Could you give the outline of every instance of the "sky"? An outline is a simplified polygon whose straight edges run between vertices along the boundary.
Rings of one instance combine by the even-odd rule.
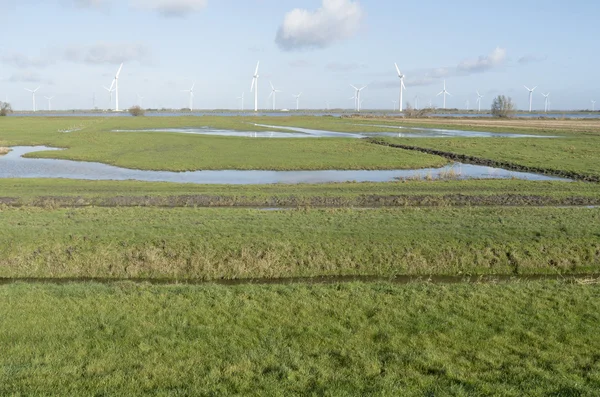
[[[281,92],[277,94],[276,108],[296,108],[294,95],[301,93],[300,108],[345,108],[353,107],[351,84],[369,86],[362,92],[363,108],[391,109],[400,94],[395,62],[406,76],[404,101],[424,105],[442,106],[441,92],[444,79],[450,95],[447,100],[448,108],[476,107],[477,90],[483,95],[482,108],[489,108],[494,95],[509,95],[519,109],[528,109],[528,93],[523,86],[538,87],[533,94],[533,109],[544,109],[544,93],[549,93],[551,110],[591,109],[591,99],[600,101],[600,91],[597,17],[600,13],[600,1],[540,2],[536,0],[506,0],[497,3],[465,1],[333,0],[0,0],[0,100],[8,99],[15,110],[32,110],[32,95],[24,89],[40,88],[36,95],[37,109],[46,109],[51,96],[53,109],[108,108],[110,96],[103,86],[109,87],[120,64],[125,63],[119,81],[121,109],[139,104],[138,94],[143,97],[142,106],[154,108],[184,108],[189,106],[189,90],[195,81],[194,109],[237,109],[242,105],[238,97],[245,95],[245,109],[253,107],[254,96],[250,88],[256,63],[260,61],[259,108],[270,108],[270,82]]]

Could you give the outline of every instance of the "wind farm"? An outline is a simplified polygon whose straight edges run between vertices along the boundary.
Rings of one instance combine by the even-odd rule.
[[[235,396],[596,396],[600,387],[598,323],[600,318],[600,115],[595,105],[600,89],[595,69],[598,4],[519,3],[518,7],[479,7],[459,2],[430,4],[333,0],[267,2],[62,0],[8,2],[1,8],[5,33],[0,60],[0,395]]]

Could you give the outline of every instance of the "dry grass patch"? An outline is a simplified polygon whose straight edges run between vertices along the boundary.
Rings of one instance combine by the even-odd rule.
[[[3,155],[5,155],[10,152],[11,149],[7,147],[1,147],[0,145],[0,156]]]

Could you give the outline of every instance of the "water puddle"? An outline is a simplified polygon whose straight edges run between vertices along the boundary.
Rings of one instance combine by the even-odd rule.
[[[401,130],[397,133],[391,132],[381,132],[373,133],[365,132],[364,135],[369,136],[382,136],[391,137],[414,138],[449,138],[454,137],[477,138],[559,138],[556,136],[519,134],[509,133],[499,133],[476,131],[452,130],[444,129],[409,127],[382,125],[376,125],[354,124],[356,126],[383,128],[396,129]]]
[[[154,171],[128,169],[100,163],[65,160],[23,158],[22,156],[28,153],[60,149],[37,146],[35,147],[13,147],[11,152],[0,157],[0,178],[56,178],[86,180],[128,180],[183,183],[248,185],[261,184],[312,184],[338,182],[387,182],[405,179],[518,179],[540,181],[568,181],[567,179],[552,177],[544,175],[511,171],[497,168],[457,163],[440,168],[434,168],[410,170],[334,170],[312,171],[274,171],[252,170],[225,170],[184,172]]]
[[[358,133],[337,132],[331,131],[310,129],[297,127],[268,125],[262,124],[253,124],[254,126],[269,129],[276,129],[290,131],[290,132],[261,131],[257,132],[249,131],[240,131],[216,129],[207,127],[193,128],[171,128],[155,129],[133,130],[113,130],[113,132],[158,132],[181,133],[202,135],[257,138],[347,138],[388,137],[417,138],[450,138],[454,137],[475,138],[559,138],[555,136],[502,133],[425,128],[379,125],[353,124],[355,126],[394,129],[400,130],[397,132],[370,132],[366,131]]]

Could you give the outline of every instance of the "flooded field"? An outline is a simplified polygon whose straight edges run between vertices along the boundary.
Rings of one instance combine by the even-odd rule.
[[[14,147],[7,155],[0,157],[0,178],[57,178],[91,180],[127,180],[207,184],[230,184],[235,185],[321,183],[354,181],[359,182],[384,182],[402,179],[517,179],[543,181],[554,180],[567,180],[538,174],[517,172],[496,168],[457,163],[440,168],[432,168],[408,170],[337,170],[311,171],[281,171],[237,170],[203,171],[183,172],[151,171],[128,169],[100,163],[50,159],[35,159],[21,157],[28,153],[60,149],[50,148],[42,146],[30,147]]]
[[[268,129],[277,129],[291,132],[261,131],[256,132],[250,131],[240,131],[210,128],[211,127],[189,128],[166,128],[135,130],[113,130],[113,132],[152,132],[179,133],[203,135],[240,137],[261,138],[352,138],[356,139],[379,136],[384,137],[425,138],[450,138],[454,137],[487,138],[558,138],[554,136],[507,133],[502,133],[425,128],[420,128],[380,125],[365,125],[365,127],[370,127],[392,129],[396,129],[400,132],[366,132],[353,133],[319,130],[296,127],[268,125],[262,124],[253,124],[253,126]],[[356,126],[362,126],[362,124],[353,124]]]

